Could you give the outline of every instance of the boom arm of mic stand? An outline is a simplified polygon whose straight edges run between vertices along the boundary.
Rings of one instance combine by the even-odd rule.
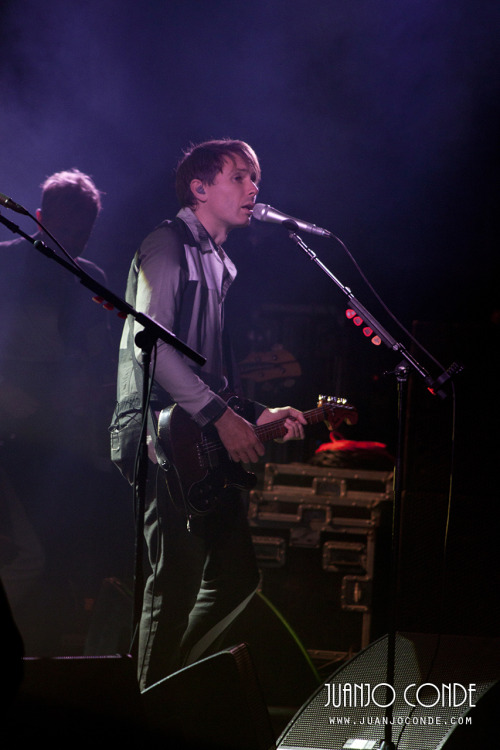
[[[440,388],[435,387],[440,386],[455,373],[452,369],[457,366],[454,365],[436,379],[432,378],[422,365],[409,353],[402,343],[395,340],[366,308],[358,301],[349,288],[343,285],[318,257],[304,242],[301,237],[293,231],[289,231],[289,236],[324,272],[338,287],[346,296],[352,309],[366,321],[383,343],[392,350],[399,353],[420,376],[429,390],[444,399],[447,394]],[[284,225],[292,223],[286,221]]]
[[[81,284],[90,290],[100,300],[117,309],[123,318],[130,315],[144,328],[136,336],[136,344],[142,349],[143,369],[143,386],[142,399],[143,429],[141,433],[139,449],[139,463],[134,485],[137,500],[135,542],[135,570],[133,616],[134,617],[131,650],[135,658],[137,650],[136,638],[142,605],[143,575],[142,566],[142,548],[148,459],[145,427],[147,419],[151,353],[157,340],[160,339],[201,366],[207,361],[203,356],[189,347],[172,333],[157,323],[145,314],[137,311],[130,305],[83,271],[76,263],[71,263],[57,254],[43,242],[30,236],[0,214],[0,222],[13,232],[18,234],[31,243],[35,249],[65,268],[79,278]]]
[[[79,278],[81,284],[93,292],[95,296],[107,302],[124,316],[131,315],[147,330],[149,335],[155,339],[160,339],[166,343],[171,345],[180,352],[201,366],[205,365],[206,360],[202,355],[189,347],[172,333],[145,314],[137,311],[129,304],[94,279],[76,265],[72,264],[57,254],[41,240],[37,240],[24,232],[16,225],[0,214],[0,222],[13,232],[18,234],[31,243],[36,249],[47,257],[55,261]]]

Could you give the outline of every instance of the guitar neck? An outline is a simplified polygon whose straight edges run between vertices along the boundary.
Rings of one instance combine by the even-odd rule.
[[[286,418],[283,418],[266,424],[255,426],[255,432],[262,443],[275,439],[284,437],[287,430],[285,424]],[[323,406],[302,413],[309,425],[315,424],[325,420],[332,411],[332,406]]]
[[[345,402],[334,404],[330,401],[316,408],[302,413],[309,425],[325,421],[330,429],[333,429],[345,419],[350,424],[355,424],[357,420],[357,411]],[[203,435],[202,441],[197,445],[198,456],[202,466],[212,467],[212,458],[224,447],[219,437],[213,432],[211,436]],[[286,417],[264,424],[255,426],[254,430],[257,436],[262,443],[275,439],[283,438],[286,434]]]

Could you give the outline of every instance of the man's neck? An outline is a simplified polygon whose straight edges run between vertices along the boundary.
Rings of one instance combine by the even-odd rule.
[[[217,222],[213,221],[212,217],[208,215],[204,215],[203,208],[201,207],[193,210],[194,214],[210,236],[216,245],[219,246],[223,244],[227,238],[229,231],[226,227]]]

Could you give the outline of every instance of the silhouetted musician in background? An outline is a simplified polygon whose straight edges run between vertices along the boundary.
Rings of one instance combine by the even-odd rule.
[[[110,335],[106,313],[84,296],[76,277],[35,249],[32,243],[22,237],[0,243],[0,259],[4,262],[0,285],[0,481],[2,504],[0,515],[0,574],[15,617],[26,618],[27,628],[32,627],[29,598],[34,592],[34,585],[48,566],[48,551],[58,554],[58,541],[69,556],[75,529],[71,529],[73,513],[84,500],[83,465],[94,460],[99,440],[105,442],[106,427],[99,413],[99,394],[106,368],[111,372]],[[76,169],[54,173],[42,183],[41,207],[36,211],[36,218],[80,265],[84,271],[102,283],[106,281],[105,274],[97,265],[82,257],[101,208],[101,194],[90,177]],[[35,236],[57,253],[62,253],[52,239],[40,229]],[[46,601],[46,619],[51,620],[51,601]]]

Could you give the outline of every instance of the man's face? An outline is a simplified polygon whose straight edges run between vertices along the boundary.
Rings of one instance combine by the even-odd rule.
[[[209,232],[214,236],[220,233],[226,234],[233,228],[248,226],[258,191],[256,176],[245,161],[239,155],[235,154],[230,158],[225,158],[223,171],[218,173],[212,185],[204,185],[205,194],[203,202],[200,201],[198,210],[200,218]]]
[[[79,206],[69,205],[57,212],[43,213],[41,220],[47,228],[64,248],[74,257],[82,254],[88,242],[96,217],[96,213],[87,206]]]

